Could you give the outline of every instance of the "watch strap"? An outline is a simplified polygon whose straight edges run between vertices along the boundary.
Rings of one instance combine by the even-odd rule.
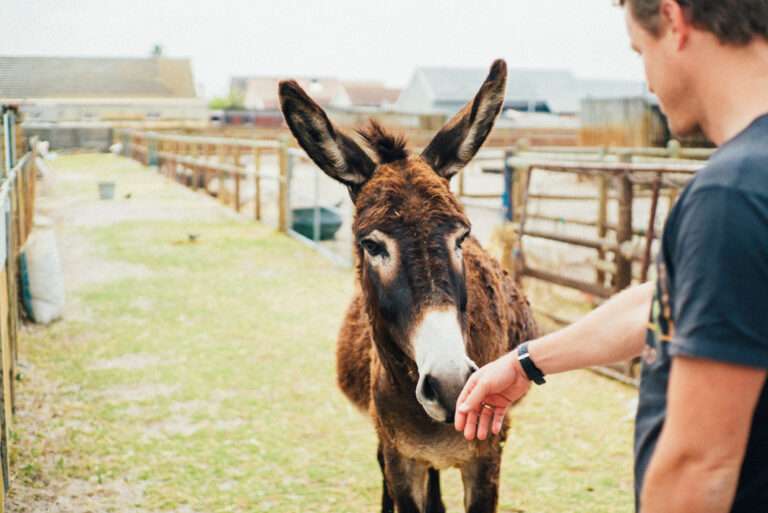
[[[538,385],[541,385],[545,383],[544,375],[540,369],[533,362],[528,351],[528,342],[525,342],[518,346],[517,357],[526,376],[531,381],[532,381]]]

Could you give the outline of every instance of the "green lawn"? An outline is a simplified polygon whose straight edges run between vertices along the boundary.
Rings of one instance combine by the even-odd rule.
[[[125,511],[119,500],[150,510],[206,511],[345,512],[376,511],[380,498],[380,475],[375,458],[376,440],[369,421],[352,408],[334,386],[334,340],[353,285],[353,275],[270,228],[244,218],[208,214],[223,209],[129,161],[104,155],[65,156],[51,164],[58,178],[49,188],[60,241],[74,241],[100,279],[69,281],[67,317],[48,327],[33,327],[24,333],[20,349],[22,368],[12,453],[15,485],[11,500],[22,501],[25,493],[72,482],[88,483],[104,499],[104,511]],[[632,420],[623,420],[635,390],[585,371],[550,377],[546,386],[534,389],[516,411],[504,458],[500,511],[553,512],[632,512],[631,442]],[[454,470],[443,474],[443,492],[450,511],[461,511],[460,477]],[[122,209],[107,222],[79,222],[71,210],[93,204],[93,209]],[[107,178],[117,181],[118,198],[108,205],[95,199],[96,181]],[[134,489],[135,494],[106,493],[110,486]],[[162,212],[165,204],[175,214],[142,216],[142,212]],[[197,242],[188,242],[188,233],[198,234]]]

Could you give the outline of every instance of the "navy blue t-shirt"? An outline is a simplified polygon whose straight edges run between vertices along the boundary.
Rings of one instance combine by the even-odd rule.
[[[636,501],[640,494],[644,474],[663,425],[667,401],[666,397],[671,358],[680,355],[768,369],[768,113],[758,118],[743,131],[719,148],[686,188],[673,208],[665,225],[657,267],[656,287],[644,352],[635,435],[635,481]],[[763,389],[756,408],[732,512],[768,511],[768,384]]]

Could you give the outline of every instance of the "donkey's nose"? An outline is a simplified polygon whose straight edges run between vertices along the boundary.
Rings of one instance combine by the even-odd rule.
[[[468,366],[464,369],[456,369],[450,373],[431,372],[421,376],[416,388],[416,398],[428,414],[436,420],[450,423],[453,419],[456,401],[471,371]]]
[[[440,401],[440,383],[433,375],[426,375],[418,384],[416,393],[418,399],[422,402],[432,403],[432,402],[436,403]]]

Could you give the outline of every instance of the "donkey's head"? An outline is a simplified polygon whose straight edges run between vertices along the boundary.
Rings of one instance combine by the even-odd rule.
[[[452,422],[456,400],[469,375],[478,368],[466,353],[467,328],[467,288],[462,246],[470,233],[470,224],[461,205],[449,189],[449,179],[471,160],[488,135],[502,106],[506,80],[506,64],[499,60],[494,63],[486,80],[475,97],[440,130],[419,156],[409,156],[403,137],[392,136],[374,122],[360,133],[376,155],[375,162],[351,139],[342,133],[331,123],[322,109],[293,81],[280,82],[281,107],[288,126],[310,158],[328,175],[347,186],[356,209],[353,227],[358,259],[358,276],[363,289],[376,343],[384,365],[392,369],[419,370],[414,394],[428,415],[439,421]]]

